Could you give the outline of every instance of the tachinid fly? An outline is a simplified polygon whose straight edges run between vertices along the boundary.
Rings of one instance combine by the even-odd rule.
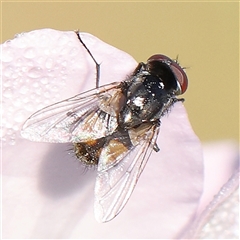
[[[77,158],[86,165],[97,165],[97,176],[95,188],[95,213],[96,219],[100,222],[106,222],[112,219],[122,210],[129,198],[148,159],[151,154],[152,150],[158,151],[159,149],[156,143],[160,125],[160,119],[169,109],[175,102],[184,100],[176,97],[186,91],[188,83],[187,77],[183,69],[174,61],[164,55],[158,54],[151,56],[146,63],[140,63],[129,77],[121,82],[116,82],[99,87],[100,66],[94,58],[90,51],[82,40],[79,32],[76,32],[78,39],[88,52],[95,63],[97,72],[96,88],[44,108],[38,111],[29,117],[22,128],[22,136],[33,141],[53,142],[58,143],[71,142],[74,146],[74,151]]]

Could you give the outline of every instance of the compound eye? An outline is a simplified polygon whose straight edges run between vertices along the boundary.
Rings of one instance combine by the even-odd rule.
[[[161,54],[157,54],[152,56],[148,59],[148,62],[157,61],[159,61],[167,64],[170,68],[174,74],[176,78],[178,88],[176,92],[177,95],[183,94],[187,89],[188,85],[188,79],[186,74],[184,70],[178,63],[166,56]]]
[[[188,85],[188,79],[186,74],[183,68],[181,68],[181,67],[177,62],[173,61],[172,62],[170,66],[170,67],[172,70],[177,79],[177,81],[179,85],[179,92],[178,90],[179,95],[184,93],[187,89]]]
[[[148,62],[155,61],[166,62],[170,61],[170,62],[173,60],[168,57],[164,55],[160,54],[156,54],[152,56],[147,60]]]

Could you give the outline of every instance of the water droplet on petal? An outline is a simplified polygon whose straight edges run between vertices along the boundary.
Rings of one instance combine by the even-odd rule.
[[[22,66],[23,62],[23,59],[22,58],[18,58],[15,62],[16,62],[16,66]]]
[[[16,111],[14,115],[14,121],[20,123],[24,121],[25,119],[25,115],[23,111],[24,110],[18,110],[20,111]]]
[[[32,112],[34,109],[33,104],[30,102],[26,103],[24,106],[25,110],[26,110],[30,112]]]
[[[53,59],[52,58],[48,58],[45,63],[45,65],[47,69],[51,69],[53,67],[54,63]]]
[[[14,71],[12,67],[10,66],[7,67],[3,70],[4,76],[8,78],[12,78],[12,75]]]
[[[13,90],[11,88],[7,88],[3,90],[3,96],[7,98],[11,98],[13,95]]]
[[[4,88],[5,86],[6,88],[11,86],[12,85],[12,81],[10,80],[5,80],[3,84]]]
[[[23,53],[24,57],[29,58],[34,58],[36,55],[36,50],[35,49],[30,47],[31,48],[27,48],[24,53],[24,55]]]
[[[17,108],[21,107],[22,105],[22,103],[21,98],[18,98],[13,101],[13,105]]]
[[[13,129],[8,129],[7,131],[7,135],[12,135],[13,133]]]
[[[66,45],[68,41],[68,36],[66,35],[62,35],[60,38],[59,36],[58,43],[61,47],[62,46]]]
[[[65,67],[67,66],[67,60],[66,62],[65,60],[61,62],[62,66]]]
[[[58,90],[58,86],[53,86],[51,90],[54,92],[57,92]]]
[[[50,96],[51,96],[49,91],[45,91],[47,92],[44,92],[44,97],[46,98],[50,98]]]
[[[39,78],[42,74],[42,69],[39,67],[35,67],[31,68],[28,72],[28,76],[32,78]]]
[[[20,93],[22,94],[26,94],[29,90],[29,88],[27,86],[23,85],[19,90]]]
[[[40,79],[42,80],[40,80],[42,84],[48,84],[49,83],[49,79],[46,77],[42,78]]]
[[[16,142],[15,139],[11,138],[9,141],[10,146],[11,145],[15,145]]]
[[[5,48],[7,49],[3,49],[1,58],[2,62],[11,62],[14,58],[15,55],[12,49],[10,48]]]

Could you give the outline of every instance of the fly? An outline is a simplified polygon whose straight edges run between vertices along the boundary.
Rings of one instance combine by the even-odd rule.
[[[97,177],[95,187],[95,202],[94,207],[96,219],[100,222],[107,222],[114,218],[123,208],[127,202],[153,150],[157,152],[159,148],[156,143],[159,131],[161,118],[177,101],[184,101],[176,97],[182,94],[187,90],[188,80],[186,74],[177,62],[162,54],[157,54],[150,57],[146,63],[140,62],[131,75],[121,82],[114,82],[110,84],[99,86],[100,70],[100,66],[95,59],[90,51],[82,40],[77,30],[76,35],[79,40],[96,64],[96,88],[59,102],[46,107],[38,111],[29,117],[24,124],[21,133],[23,137],[33,141],[64,143],[69,142],[73,143],[75,155],[79,161],[89,166],[97,166]]]

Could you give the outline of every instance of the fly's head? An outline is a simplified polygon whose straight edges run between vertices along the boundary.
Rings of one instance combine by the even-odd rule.
[[[188,85],[188,79],[186,74],[181,66],[175,61],[164,55],[160,54],[156,54],[156,55],[151,56],[147,61],[146,67],[150,74],[154,75],[160,78],[162,81],[164,85],[164,89],[167,91],[172,91],[176,95],[180,95],[184,93],[187,89]]]

